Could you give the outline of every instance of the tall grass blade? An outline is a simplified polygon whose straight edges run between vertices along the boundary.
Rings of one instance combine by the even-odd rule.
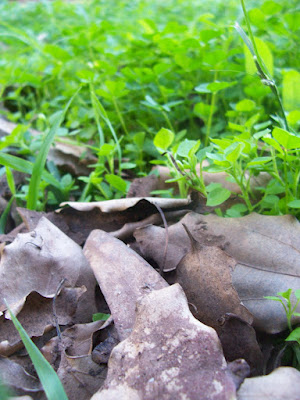
[[[98,100],[96,96],[93,88],[91,84],[90,87],[90,94],[92,105],[94,112],[95,117],[99,135],[99,139],[100,147],[104,144],[105,140],[104,138],[104,134],[100,123],[100,119],[99,115],[101,115],[101,110],[99,107],[99,103],[97,103],[97,99]],[[105,115],[107,118],[106,112]],[[101,117],[104,118],[104,116]]]
[[[0,399],[3,400],[7,400],[11,399],[12,394],[8,387],[5,386],[1,380],[0,378]]]
[[[4,234],[5,232],[5,230],[7,219],[8,218],[11,206],[14,199],[14,196],[12,196],[5,208],[5,209],[1,215],[0,220],[0,234]]]
[[[16,156],[1,152],[0,153],[0,164],[13,169],[14,170],[29,174],[30,176],[32,173],[34,164],[29,161],[20,158]],[[51,174],[44,170],[42,172],[42,178],[48,183],[58,188],[60,188],[60,182],[55,179]]]
[[[44,169],[49,150],[57,131],[64,119],[65,115],[73,100],[80,90],[81,86],[75,93],[69,101],[63,110],[59,112],[56,116],[53,124],[50,130],[45,139],[38,155],[34,164],[32,172],[32,176],[30,180],[28,196],[27,201],[27,208],[32,210],[36,209],[38,197],[39,187],[42,175],[43,169]]]
[[[247,36],[245,32],[242,28],[238,23],[239,22],[235,22],[235,23],[234,27],[242,39],[249,50],[251,54],[253,57],[256,56],[255,51],[253,45]]]
[[[47,360],[43,356],[37,347],[32,341],[25,330],[10,309],[8,308],[12,321],[18,332],[29,355],[35,368],[48,400],[69,400],[64,390],[63,386],[54,370]]]
[[[108,127],[111,133],[116,144],[117,151],[118,155],[119,169],[119,175],[121,171],[121,165],[122,153],[119,140],[115,131],[107,114],[104,108],[99,100],[96,95],[92,87],[91,88],[91,94],[94,111],[95,115],[99,116],[95,118],[99,118],[100,117],[104,120]],[[104,143],[104,139],[103,137],[103,141]]]

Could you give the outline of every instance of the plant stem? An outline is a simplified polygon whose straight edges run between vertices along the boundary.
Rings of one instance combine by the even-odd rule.
[[[255,54],[260,65],[260,66],[264,65],[257,48],[253,33],[252,31],[250,22],[247,11],[246,9],[244,0],[241,0],[241,3],[245,19],[248,30],[249,35],[254,49]]]
[[[128,135],[128,131],[126,125],[119,108],[118,105],[118,104],[115,97],[113,97],[113,103],[117,114],[123,129],[126,135]]]
[[[207,125],[205,140],[204,144],[205,148],[208,144],[209,139],[210,137],[211,131],[212,121],[214,110],[215,105],[216,101],[216,93],[215,91],[212,95],[209,114]]]
[[[122,154],[120,144],[115,131],[109,119],[107,117],[106,122],[111,132],[113,137],[116,144],[118,156],[119,170],[119,174],[121,174],[121,166]]]
[[[271,77],[269,72],[260,55],[258,51],[252,30],[248,14],[246,9],[244,0],[241,0],[241,3],[248,31],[253,47],[255,54],[257,60],[254,59],[254,61],[258,71],[258,73],[263,83],[270,87],[272,92],[277,99],[280,108],[284,123],[285,129],[289,131],[289,127],[281,99],[277,86],[275,82]]]
[[[217,92],[213,92],[211,99],[211,101],[209,115],[207,123],[207,126],[205,139],[204,146],[207,147],[211,132],[212,120],[213,117],[216,100],[216,96]],[[217,79],[218,73],[215,70],[214,79],[214,83]]]
[[[171,131],[175,133],[175,131],[169,118],[166,112],[164,111],[162,111],[162,113],[165,119],[167,124]]]

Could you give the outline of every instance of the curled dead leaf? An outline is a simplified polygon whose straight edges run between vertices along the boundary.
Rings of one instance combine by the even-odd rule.
[[[43,217],[39,222],[36,229],[29,233],[19,234],[11,245],[5,246],[1,260],[0,267],[0,311],[6,310],[6,306],[4,302],[4,298],[11,307],[24,301],[31,292],[35,291],[45,297],[53,298],[58,286],[63,278],[67,280],[67,284],[71,287],[80,286],[85,286],[87,290],[78,304],[76,322],[82,322],[89,321],[92,313],[96,311],[94,293],[96,282],[92,271],[80,247],[63,233],[53,224]]]

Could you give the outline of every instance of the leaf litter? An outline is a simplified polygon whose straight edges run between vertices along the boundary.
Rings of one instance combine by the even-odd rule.
[[[158,201],[150,198],[128,198],[121,201],[97,203],[67,203],[58,211],[45,214],[18,208],[23,221],[23,233],[2,237],[2,241],[12,242],[2,249],[0,269],[0,366],[0,375],[8,384],[19,395],[28,395],[37,400],[44,397],[27,356],[6,312],[5,298],[29,334],[42,350],[44,355],[57,371],[70,399],[188,399],[249,399],[261,389],[253,389],[252,382],[269,382],[271,376],[283,370],[288,379],[299,379],[292,368],[281,367],[267,376],[254,377],[273,370],[270,366],[273,335],[284,331],[288,325],[280,304],[266,300],[263,296],[274,295],[280,291],[299,288],[299,252],[300,248],[299,223],[291,216],[275,217],[252,214],[246,217],[225,219],[212,214],[204,215],[192,211],[197,207],[187,201]],[[106,321],[91,322],[95,312],[109,313],[111,317]],[[158,207],[162,210],[168,225],[167,230]],[[18,374],[19,380],[13,380],[13,374]]]

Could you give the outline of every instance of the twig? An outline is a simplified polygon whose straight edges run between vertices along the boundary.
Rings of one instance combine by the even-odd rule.
[[[60,292],[60,291],[66,280],[66,278],[63,278],[60,282],[58,286],[55,294],[53,300],[53,313],[57,335],[60,341],[61,341],[61,333],[60,328],[58,323],[58,319],[56,311],[56,299]]]

